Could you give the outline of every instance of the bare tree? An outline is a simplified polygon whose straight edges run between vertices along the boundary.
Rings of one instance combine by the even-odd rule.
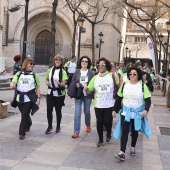
[[[120,18],[121,17],[126,18],[126,19],[131,21],[141,28],[141,31],[142,29],[144,33],[148,33],[151,38],[152,38],[155,51],[156,61],[156,71],[158,74],[158,63],[157,44],[157,40],[160,41],[159,37],[160,29],[156,27],[156,21],[162,18],[166,18],[168,14],[170,11],[170,2],[168,1],[166,2],[161,0],[147,1],[140,1],[128,0],[130,1],[124,0],[120,0],[122,1],[116,1],[115,4],[112,9],[114,13],[118,14]],[[147,25],[148,26],[144,26],[143,23],[146,23]],[[134,13],[136,14],[134,18]],[[124,11],[121,10],[124,9]]]
[[[53,8],[52,9],[52,14],[51,29],[51,34],[52,32],[51,38],[52,42],[51,40],[51,54],[49,64],[50,67],[52,64],[52,60],[55,55],[55,43],[56,39],[55,41],[56,27],[56,11],[58,4],[58,0],[54,0],[52,4]]]
[[[110,1],[101,0],[97,0],[89,1],[84,0],[84,2],[85,8],[77,8],[77,12],[83,17],[91,24],[92,28],[92,34],[91,32],[92,40],[92,61],[94,61],[95,53],[95,25],[100,23],[103,22],[109,11],[109,7],[111,7],[108,5]]]
[[[75,53],[75,39],[76,33],[77,19],[79,17],[76,17],[76,13],[78,8],[79,8],[81,4],[82,2],[83,4],[84,0],[77,0],[79,1],[73,0],[66,0],[66,4],[67,2],[66,7],[67,5],[73,14],[72,18],[73,17],[74,28],[72,42],[72,52],[73,56]]]

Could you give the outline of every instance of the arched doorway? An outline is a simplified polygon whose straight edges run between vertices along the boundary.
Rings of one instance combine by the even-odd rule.
[[[36,64],[41,65],[49,65],[49,61],[51,49],[51,32],[50,32],[46,30],[45,30],[41,32],[37,35],[37,36],[35,40],[35,60]]]

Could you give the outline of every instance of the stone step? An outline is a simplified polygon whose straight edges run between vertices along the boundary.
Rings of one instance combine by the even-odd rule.
[[[10,82],[5,82],[7,83],[0,83],[0,88],[9,87]]]

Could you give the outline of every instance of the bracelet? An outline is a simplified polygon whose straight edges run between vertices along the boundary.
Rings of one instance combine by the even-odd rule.
[[[42,98],[40,97],[36,97],[40,99]]]

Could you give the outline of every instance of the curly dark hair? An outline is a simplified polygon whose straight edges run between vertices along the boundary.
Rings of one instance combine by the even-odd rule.
[[[79,60],[79,61],[78,65],[80,69],[81,67],[81,63],[82,59],[86,58],[88,61],[87,69],[90,69],[92,64],[91,59],[87,56],[82,56]]]
[[[103,57],[104,58],[100,58],[97,63],[97,66],[100,62],[101,61],[105,61],[107,71],[111,71],[112,66],[110,62],[110,61]]]
[[[133,67],[128,68],[127,72],[127,76],[129,80],[130,78],[129,79],[129,74],[132,70],[136,70],[136,71],[138,75],[138,81],[141,80],[142,80],[142,71],[138,68],[133,66]]]

